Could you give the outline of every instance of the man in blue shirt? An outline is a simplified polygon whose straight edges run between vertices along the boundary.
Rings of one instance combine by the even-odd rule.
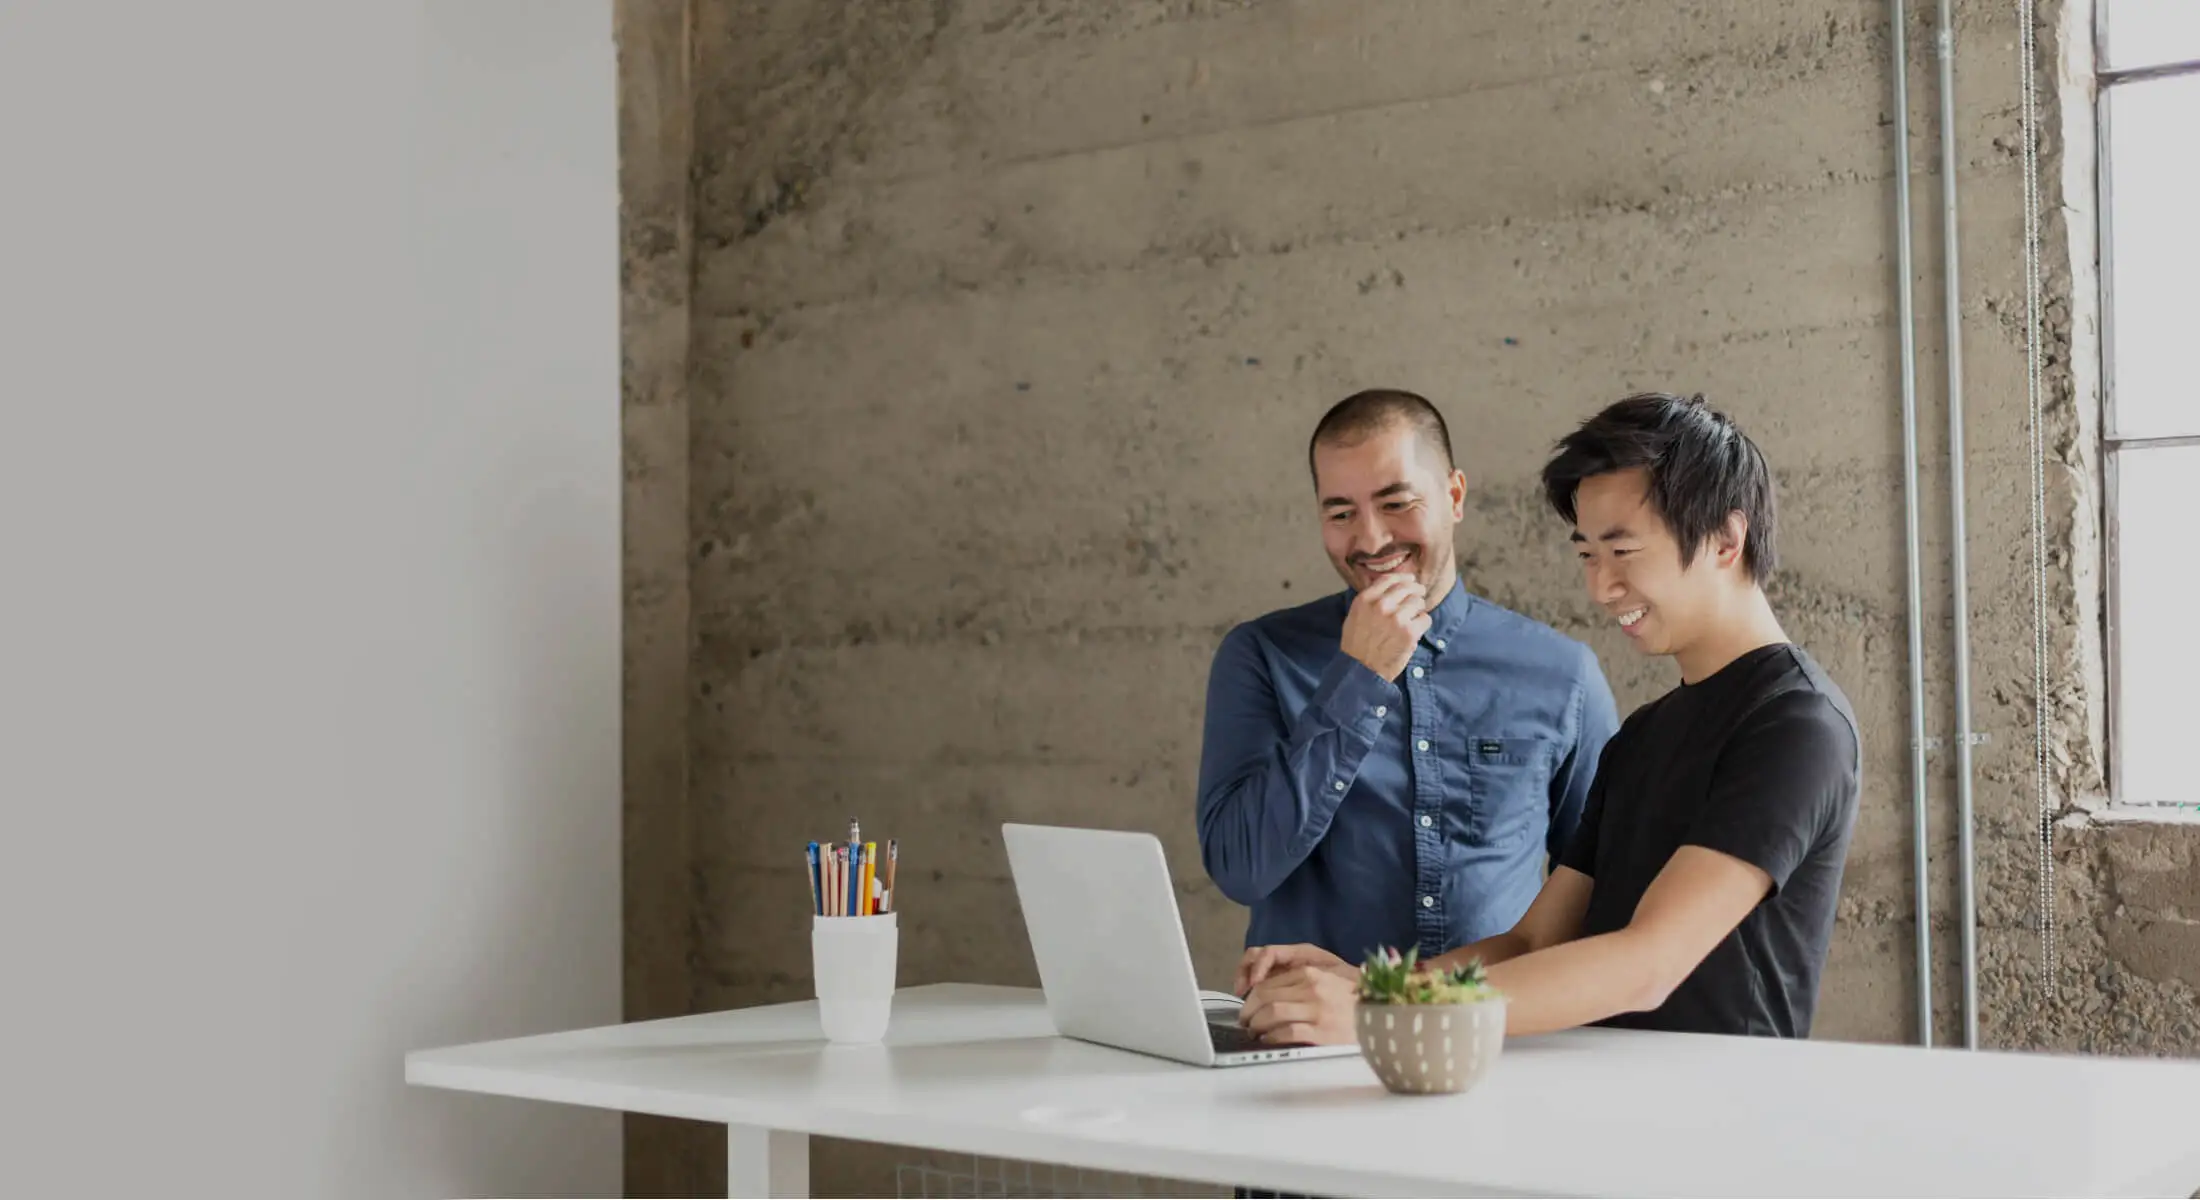
[[[1403,391],[1371,389],[1339,401],[1317,424],[1308,449],[1325,547],[1346,591],[1238,625],[1226,635],[1213,661],[1208,690],[1196,820],[1206,869],[1224,894],[1252,909],[1247,946],[1309,942],[1355,963],[1376,946],[1417,947],[1424,959],[1507,930],[1521,917],[1579,823],[1602,748],[1618,726],[1614,699],[1591,650],[1555,630],[1468,593],[1458,580],[1452,531],[1464,515],[1465,477],[1454,465],[1445,421],[1425,398]]]

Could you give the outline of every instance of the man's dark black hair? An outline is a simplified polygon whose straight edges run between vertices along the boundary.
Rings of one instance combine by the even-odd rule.
[[[1541,476],[1548,504],[1571,525],[1577,523],[1575,498],[1582,479],[1637,468],[1647,471],[1649,500],[1680,544],[1684,567],[1737,510],[1748,519],[1743,561],[1753,580],[1762,585],[1776,566],[1776,494],[1771,472],[1761,452],[1729,417],[1709,407],[1701,394],[1685,397],[1664,393],[1641,393],[1613,403],[1561,440]]]
[[[1454,465],[1447,425],[1434,404],[1416,393],[1395,389],[1369,389],[1355,393],[1332,406],[1319,421],[1309,441],[1307,454],[1310,475],[1314,474],[1314,451],[1322,443],[1353,443],[1400,421],[1413,427],[1425,443],[1435,446],[1441,453],[1443,472],[1448,476]]]

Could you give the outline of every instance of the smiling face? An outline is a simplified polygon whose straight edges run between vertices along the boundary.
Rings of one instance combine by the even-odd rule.
[[[1340,577],[1357,592],[1387,575],[1406,573],[1420,581],[1432,603],[1439,602],[1455,580],[1454,528],[1463,517],[1464,474],[1455,469],[1446,470],[1441,453],[1423,443],[1421,435],[1406,421],[1394,421],[1358,441],[1318,443],[1312,453],[1325,550]]]
[[[1740,555],[1744,529],[1737,515],[1684,565],[1683,548],[1650,500],[1648,472],[1634,468],[1582,478],[1575,493],[1576,529],[1572,539],[1581,560],[1590,597],[1618,623],[1639,649],[1646,654],[1681,657],[1717,628],[1737,588],[1749,586]]]

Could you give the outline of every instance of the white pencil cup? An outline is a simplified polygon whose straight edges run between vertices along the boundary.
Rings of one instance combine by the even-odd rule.
[[[868,916],[812,916],[813,978],[821,1025],[826,1038],[837,1043],[876,1043],[883,1038],[889,1025],[898,962],[898,913],[887,913]]]

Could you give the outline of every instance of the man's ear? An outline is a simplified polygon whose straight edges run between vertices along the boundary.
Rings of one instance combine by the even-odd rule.
[[[1713,537],[1713,560],[1721,567],[1739,566],[1748,540],[1748,518],[1742,511],[1736,510],[1729,513],[1727,519]]]
[[[1466,493],[1466,483],[1463,471],[1455,468],[1451,473],[1447,483],[1447,497],[1450,502],[1452,520],[1456,522],[1464,520],[1464,504]]]

